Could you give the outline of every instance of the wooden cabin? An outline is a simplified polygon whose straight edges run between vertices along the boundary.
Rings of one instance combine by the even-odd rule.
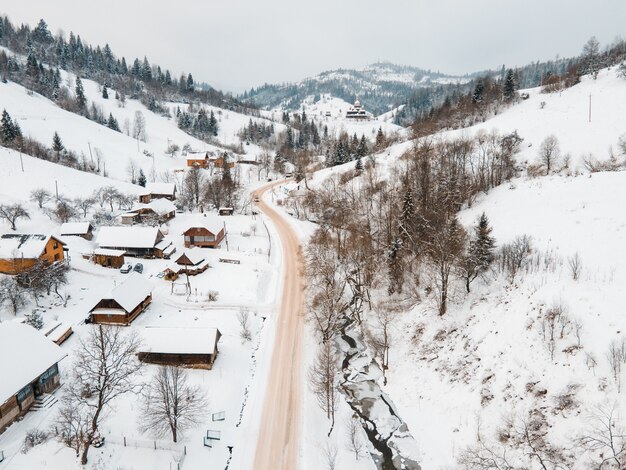
[[[234,213],[234,208],[230,207],[220,207],[218,210],[218,214],[221,216],[232,216]]]
[[[114,227],[110,226],[101,228],[97,236],[96,241],[100,249],[125,251],[127,256],[133,256],[145,258],[163,258],[168,259],[176,251],[171,241],[165,239],[163,234],[157,227],[142,227],[138,226],[130,227]]]
[[[0,237],[0,273],[7,274],[19,274],[27,271],[40,261],[46,262],[50,264],[63,261],[65,260],[65,244],[57,238],[51,235],[31,234],[12,234],[5,234]]]
[[[5,321],[0,324],[0,385],[0,432],[26,413],[32,405],[37,397],[45,393],[51,393],[60,386],[60,380],[58,364],[66,355],[62,349],[39,331],[29,325],[13,321]]]
[[[202,250],[198,248],[193,248],[182,253],[173,264],[167,267],[164,271],[166,280],[176,280],[180,275],[185,274],[189,276],[194,276],[202,273],[210,267]]]
[[[174,218],[176,213],[176,206],[169,199],[160,198],[153,200],[147,204],[143,204],[141,203],[131,210],[119,216],[123,225],[132,225],[142,223],[147,223],[162,224]]]
[[[176,187],[175,183],[147,183],[145,190],[139,197],[139,202],[144,203],[148,203],[155,199],[163,198],[172,201],[176,200]]]
[[[97,249],[91,254],[84,255],[85,258],[90,259],[94,263],[106,267],[114,268],[119,269],[124,265],[125,261],[124,256],[126,252],[124,250],[102,249]]]
[[[143,362],[161,365],[168,365],[211,370],[218,354],[218,344],[221,334],[217,328],[187,327],[145,327],[141,333],[142,341],[137,357]]]
[[[109,295],[101,298],[89,311],[89,322],[97,324],[120,325],[127,326],[145,310],[150,304],[152,300],[152,291],[153,285],[142,275],[138,273],[131,273],[123,282],[112,290]]]
[[[93,232],[94,228],[89,222],[68,222],[61,225],[60,234],[62,236],[76,236],[81,237],[87,240],[92,240],[93,236]]]
[[[189,228],[183,233],[184,237],[184,244],[186,248],[194,247],[207,248],[217,248],[225,236],[225,229],[223,223],[217,219],[205,217],[205,220]]]

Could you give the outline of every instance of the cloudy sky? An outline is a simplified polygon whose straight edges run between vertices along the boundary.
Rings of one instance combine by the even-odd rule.
[[[0,13],[8,14],[14,22],[36,23],[40,17],[45,18],[53,32],[73,30],[92,43],[109,43],[116,54],[132,58],[147,55],[150,61],[176,72],[192,72],[196,80],[206,81],[220,89],[237,92],[255,85],[296,80],[338,67],[358,67],[377,61],[389,61],[457,74],[496,67],[520,65],[532,61],[577,54],[590,36],[596,35],[604,46],[626,32],[626,0],[527,0],[523,2],[507,0],[316,0],[305,2],[294,0],[109,0],[105,3],[86,0],[11,0],[0,2]]]

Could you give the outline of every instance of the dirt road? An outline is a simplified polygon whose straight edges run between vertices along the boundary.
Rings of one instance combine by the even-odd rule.
[[[300,399],[302,375],[302,345],[304,325],[304,282],[302,276],[301,247],[299,238],[284,216],[262,200],[262,194],[280,183],[258,189],[254,194],[261,199],[257,204],[259,208],[273,223],[280,237],[283,251],[283,287],[280,311],[277,318],[275,340],[266,392],[260,432],[258,437],[253,470],[298,470],[298,461],[300,426]]]

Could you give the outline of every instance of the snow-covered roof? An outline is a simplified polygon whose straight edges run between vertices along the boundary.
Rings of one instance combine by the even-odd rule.
[[[105,249],[97,249],[92,252],[96,255],[105,256],[122,256],[126,254],[127,253],[123,250]]]
[[[45,337],[41,332],[26,324],[16,322],[7,321],[0,323],[0,377],[0,405],[33,381],[66,356],[65,352],[51,340]]]
[[[224,223],[220,219],[216,217],[208,216],[205,213],[205,217],[189,225],[185,231],[194,228],[198,228],[203,227],[207,229],[214,234],[218,234],[224,227]]]
[[[102,227],[99,232],[96,241],[101,248],[113,248],[117,247],[134,248],[154,248],[159,236],[159,230],[155,227]]]
[[[156,183],[147,183],[144,194],[165,195],[174,195],[175,191],[175,183],[160,183],[154,182]]]
[[[167,199],[163,198],[159,198],[153,200],[145,206],[150,208],[159,215],[164,215],[176,211],[176,205],[171,201]]]
[[[0,258],[5,259],[23,258],[28,259],[36,259],[42,254],[48,241],[52,238],[50,235],[34,234],[25,234],[11,233],[0,236]],[[64,243],[57,239],[59,243],[64,244]]]
[[[142,345],[139,352],[146,352],[172,354],[213,354],[217,343],[221,335],[218,329],[209,327],[205,328],[173,327],[145,327],[141,333],[142,339]]]
[[[133,272],[127,277],[123,283],[114,288],[111,292],[111,298],[114,300],[123,308],[128,312],[130,312],[138,306],[147,296],[151,294],[153,287],[152,283],[139,273]]]
[[[183,254],[182,252],[181,256],[176,260],[177,263],[185,255],[189,261],[194,265],[198,265],[204,261],[206,257],[204,249],[198,248],[187,249]]]
[[[88,233],[91,226],[90,222],[68,222],[61,225],[60,234],[63,235],[83,235]]]

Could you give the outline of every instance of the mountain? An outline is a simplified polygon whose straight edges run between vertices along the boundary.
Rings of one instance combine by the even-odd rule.
[[[254,88],[238,97],[242,101],[266,108],[282,107],[287,110],[296,110],[300,108],[302,101],[311,96],[315,97],[324,94],[329,94],[348,102],[353,102],[357,97],[365,107],[375,115],[380,115],[408,102],[411,96],[419,89],[445,87],[455,88],[468,83],[480,73],[458,76],[454,76],[410,66],[398,65],[386,62],[380,62],[358,69],[340,69],[323,72],[316,76],[295,83],[269,84]]]

